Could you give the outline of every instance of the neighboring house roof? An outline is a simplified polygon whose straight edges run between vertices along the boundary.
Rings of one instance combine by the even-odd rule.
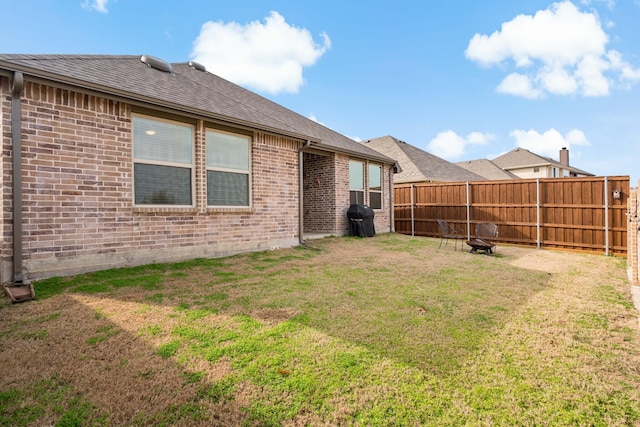
[[[3,70],[23,72],[25,79],[41,79],[92,90],[137,103],[150,104],[202,117],[305,140],[311,141],[313,147],[323,150],[339,152],[393,164],[393,160],[322,125],[207,71],[203,71],[197,64],[179,63],[169,65],[171,72],[165,72],[151,67],[142,61],[140,56],[92,55],[38,55],[0,54],[0,74]]]
[[[541,156],[523,148],[519,147],[494,159],[493,162],[499,167],[505,170],[517,169],[529,167],[546,166],[550,165],[555,167],[567,169],[574,173],[589,176],[593,176],[593,174],[571,166],[564,165],[557,161],[550,158]]]
[[[501,168],[491,161],[487,159],[478,159],[476,160],[457,162],[456,164],[468,170],[484,177],[490,180],[504,180],[517,179],[521,178],[512,173]]]
[[[386,136],[363,141],[363,144],[389,157],[396,159],[401,170],[400,172],[394,175],[394,183],[412,182],[431,181],[437,182],[474,181],[485,180],[485,178],[461,167],[395,138],[391,136]]]

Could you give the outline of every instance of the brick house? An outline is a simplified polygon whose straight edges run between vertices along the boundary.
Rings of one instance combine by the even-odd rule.
[[[346,213],[351,202],[365,203],[374,208],[377,232],[393,231],[392,205],[393,160],[317,123],[206,71],[202,65],[195,63],[171,64],[150,56],[46,55],[0,55],[0,134],[2,138],[2,191],[0,217],[3,237],[0,274],[2,283],[20,283],[35,279],[122,266],[208,257],[299,245],[307,233],[345,234],[349,229]]]

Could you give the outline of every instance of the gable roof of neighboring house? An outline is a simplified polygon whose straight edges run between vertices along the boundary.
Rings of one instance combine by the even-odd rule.
[[[520,177],[508,171],[501,168],[490,160],[486,159],[479,159],[468,161],[456,162],[457,165],[486,178],[490,180],[502,180],[519,179]]]
[[[485,180],[485,178],[454,164],[391,136],[386,136],[363,141],[363,144],[389,157],[396,159],[400,167],[401,171],[394,176],[394,182],[398,183],[431,181],[438,182],[474,181]]]
[[[564,165],[557,161],[550,158],[541,156],[526,149],[519,147],[492,160],[499,167],[505,170],[519,169],[528,167],[551,166],[567,169],[575,173],[588,176],[593,176],[593,174],[571,166]]]
[[[199,117],[299,139],[311,141],[311,146],[326,151],[339,152],[393,164],[393,160],[322,125],[207,71],[200,64],[188,63],[169,64],[159,60],[167,71],[155,68],[142,61],[144,57],[128,55],[40,55],[0,54],[0,74],[11,75],[6,72],[21,71],[26,80],[40,81],[87,89],[131,102],[135,104],[150,105]]]

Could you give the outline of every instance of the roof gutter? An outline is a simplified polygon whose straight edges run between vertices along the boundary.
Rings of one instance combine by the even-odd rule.
[[[304,194],[303,185],[304,177],[303,162],[304,150],[311,146],[311,140],[306,140],[304,144],[303,144],[298,151],[298,159],[299,181],[299,243],[304,246]]]
[[[23,281],[22,244],[22,224],[23,220],[22,213],[22,160],[21,129],[22,125],[21,118],[21,97],[24,86],[24,77],[22,72],[16,71],[13,75],[13,80],[11,90],[11,128],[12,150],[12,187],[13,205],[12,218],[13,250],[12,256],[13,260],[13,277],[12,284],[4,287],[6,292],[14,303],[33,299],[34,294],[32,285]]]

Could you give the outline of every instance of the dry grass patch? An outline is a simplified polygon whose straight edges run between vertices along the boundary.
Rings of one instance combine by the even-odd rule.
[[[636,425],[640,420],[640,334],[621,259],[500,246],[495,257],[437,249],[437,240],[389,234],[370,239],[330,238],[312,242],[314,249],[294,248],[224,258],[108,271],[35,283],[38,300],[13,306],[3,299],[0,308],[0,425],[187,425],[530,425]]]

